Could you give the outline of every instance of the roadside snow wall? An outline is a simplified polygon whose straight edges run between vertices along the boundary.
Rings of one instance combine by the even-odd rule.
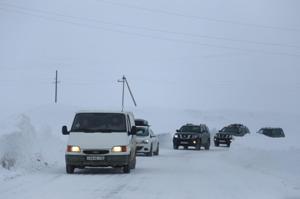
[[[40,130],[36,130],[32,124],[29,117],[25,115],[21,115],[16,118],[16,123],[14,126],[15,129],[8,132],[1,132],[0,141],[0,167],[11,170],[12,169],[20,169],[18,168],[33,170],[39,169],[48,165],[56,162],[59,156],[59,153],[63,154],[63,143],[59,139],[52,135],[50,128],[45,128]]]

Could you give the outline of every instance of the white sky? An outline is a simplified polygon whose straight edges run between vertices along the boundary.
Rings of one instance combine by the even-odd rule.
[[[300,2],[296,0],[255,0],[251,1],[231,0],[208,0],[204,1],[194,0],[187,1],[181,0],[88,0],[84,1],[64,0],[39,1],[35,0],[0,0],[0,83],[1,99],[0,110],[18,108],[28,108],[54,102],[54,70],[59,69],[59,103],[81,106],[120,107],[121,85],[116,82],[124,73],[127,77],[140,109],[147,107],[184,108],[195,109],[223,109],[285,111],[298,112],[300,105],[300,12]],[[132,103],[127,99],[127,105]]]

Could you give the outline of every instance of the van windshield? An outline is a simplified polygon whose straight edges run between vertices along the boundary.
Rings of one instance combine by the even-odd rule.
[[[126,129],[126,122],[125,115],[120,113],[79,113],[75,115],[74,121],[71,130],[71,132],[87,132],[85,133],[92,132],[127,132]]]

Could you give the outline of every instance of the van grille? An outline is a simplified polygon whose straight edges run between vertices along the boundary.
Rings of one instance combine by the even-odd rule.
[[[88,154],[108,154],[109,152],[109,150],[83,150],[83,153]]]

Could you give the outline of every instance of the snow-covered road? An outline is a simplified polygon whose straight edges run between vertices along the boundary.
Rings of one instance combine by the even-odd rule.
[[[180,150],[175,150],[168,148],[162,149],[160,156],[149,157],[139,156],[136,169],[129,174],[123,174],[120,170],[94,168],[82,170],[77,170],[75,175],[69,175],[65,173],[64,167],[63,163],[48,168],[11,179],[7,179],[1,183],[0,190],[0,199],[21,198],[40,199],[67,198],[71,199],[84,198],[88,199],[105,198],[114,198],[118,199],[123,198],[129,199],[142,198],[159,198],[163,199],[172,198],[226,198],[235,199],[245,198],[295,199],[300,197],[300,187],[293,183],[287,178],[283,178],[276,171],[268,172],[253,167],[249,164],[238,164],[230,159],[231,149],[225,148],[216,148],[212,147],[210,151]]]

